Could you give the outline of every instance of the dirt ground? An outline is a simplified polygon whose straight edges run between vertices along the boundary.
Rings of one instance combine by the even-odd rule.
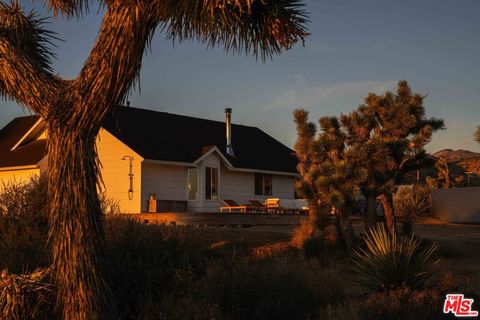
[[[480,295],[480,225],[469,225],[447,224],[432,225],[428,224],[419,224],[414,226],[414,232],[419,236],[434,241],[438,244],[440,255],[443,259],[446,269],[454,275],[465,290],[471,290]]]
[[[443,262],[445,269],[453,275],[457,280],[461,289],[467,291],[473,291],[480,295],[480,225],[470,225],[448,224],[441,223],[434,221],[424,221],[414,225],[414,231],[415,235],[438,244],[439,248],[439,254]],[[287,241],[290,239],[291,233],[295,226],[282,225],[284,226],[252,226],[246,227],[224,226],[203,228],[202,233],[206,233],[210,237],[212,242],[225,240],[227,238],[231,240],[241,240],[251,246],[257,246]],[[362,229],[361,221],[354,221],[354,228],[358,234]]]

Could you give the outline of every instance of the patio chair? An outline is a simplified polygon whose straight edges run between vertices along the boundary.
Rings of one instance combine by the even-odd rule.
[[[240,205],[238,204],[233,200],[222,199],[222,202],[226,205],[219,208],[221,213],[226,212],[232,213],[237,211],[241,213],[245,213],[249,211],[252,211],[254,207],[250,205]]]
[[[256,212],[261,212],[265,213],[267,212],[267,208],[263,203],[259,201],[254,199],[255,200],[249,200],[249,201]]]
[[[267,213],[283,213],[285,212],[284,208],[281,208],[280,205],[280,199],[278,198],[269,198],[265,201],[265,205]]]

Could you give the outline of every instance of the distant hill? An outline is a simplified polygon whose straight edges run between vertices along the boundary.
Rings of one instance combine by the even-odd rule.
[[[445,149],[432,154],[437,158],[446,158],[448,162],[455,162],[469,160],[473,160],[477,159],[480,160],[480,153],[473,152],[468,150],[459,150]]]
[[[445,149],[431,154],[438,159],[441,158],[446,158],[449,164],[450,174],[453,179],[463,176],[464,180],[460,186],[466,186],[470,183],[471,186],[480,186],[480,153],[474,152],[467,150],[459,150]],[[422,181],[428,177],[437,177],[438,172],[437,169],[432,167],[421,169],[420,174]],[[415,182],[416,178],[415,171],[406,176],[403,182],[406,184],[410,184]]]
[[[473,173],[472,179],[473,179],[475,185],[480,184],[480,153],[474,152],[467,150],[457,150],[445,149],[432,154],[437,158],[445,157],[450,164],[453,175],[465,175],[465,172],[469,172]]]

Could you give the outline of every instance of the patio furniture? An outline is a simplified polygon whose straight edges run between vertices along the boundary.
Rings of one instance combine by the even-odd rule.
[[[225,212],[229,212],[230,213],[235,212],[246,213],[254,210],[254,207],[250,205],[240,205],[238,204],[233,200],[222,199],[222,202],[226,205],[224,206],[219,208],[221,213]]]
[[[263,203],[258,200],[254,200],[250,200],[249,201],[256,212],[265,213],[267,212],[267,208]]]
[[[280,199],[278,198],[269,198],[265,200],[265,205],[267,213],[285,213],[285,209],[281,207],[280,206]]]

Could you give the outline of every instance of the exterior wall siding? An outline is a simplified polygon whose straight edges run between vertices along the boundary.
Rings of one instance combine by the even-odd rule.
[[[40,171],[39,167],[34,169],[15,170],[1,171],[0,172],[0,190],[2,190],[4,185],[7,185],[12,183],[16,184],[17,183],[25,183],[29,181],[32,177],[40,175]]]
[[[454,223],[480,223],[480,187],[470,187],[468,188],[458,188],[446,189],[432,190],[432,215],[443,220]]]
[[[101,129],[97,138],[97,149],[99,158],[101,165],[101,176],[104,183],[104,189],[100,190],[106,193],[106,196],[111,198],[118,202],[122,213],[139,213],[141,209],[141,197],[142,187],[141,183],[142,173],[142,164],[143,158],[112,135],[108,131]],[[134,159],[132,163],[133,181],[133,196],[130,200],[128,191],[130,187],[129,170],[129,160],[121,160],[125,156],[132,156]]]
[[[188,205],[189,211],[200,212],[218,212],[220,204],[220,200],[223,197],[222,192],[222,183],[221,162],[220,158],[214,153],[212,153],[202,161],[198,164],[197,168],[198,180],[198,199],[194,201],[189,201]],[[218,200],[205,200],[205,194],[206,191],[205,186],[205,173],[206,167],[218,168]]]
[[[294,197],[294,183],[295,179],[293,176],[273,175],[273,181],[272,196],[267,196],[255,195],[255,174],[252,172],[244,172],[232,171],[222,165],[221,175],[222,173],[222,180],[221,189],[222,199],[230,199],[235,201],[239,204],[247,204],[251,200],[258,200],[263,202],[268,198],[281,198],[285,207],[296,207],[293,201]],[[289,202],[286,200],[292,200]]]
[[[188,201],[188,211],[197,212],[218,212],[223,199],[231,199],[243,205],[253,198],[262,202],[269,197],[281,198],[287,207],[292,207],[288,201],[293,201],[294,195],[294,176],[273,175],[273,187],[271,196],[263,196],[255,195],[254,172],[231,171],[223,165],[220,157],[214,152],[197,164],[197,184],[198,194],[196,200],[189,200],[187,188],[188,182],[188,168],[184,166],[162,164],[144,161],[142,157],[104,129],[101,129],[97,138],[97,151],[101,165],[100,169],[103,185],[99,192],[105,192],[106,196],[118,202],[122,213],[139,213],[148,211],[148,201],[151,195],[155,195],[156,200],[173,200]],[[18,182],[27,182],[32,175],[36,175],[48,171],[48,157],[44,157],[38,164],[38,168],[32,169],[8,171],[0,171],[0,191],[3,183]],[[218,168],[218,199],[212,200],[207,200],[205,195],[206,167]],[[133,179],[133,193],[129,195],[130,181],[129,175],[130,169],[130,163],[128,159],[122,160],[124,156],[133,157],[132,167]],[[46,138],[47,134],[43,133],[41,138]]]
[[[142,165],[142,212],[148,212],[148,202],[151,195],[155,195],[156,200],[179,200],[183,201],[187,200],[187,167],[181,166],[160,164],[144,162]]]
[[[275,175],[273,175],[273,192],[275,196],[275,197],[283,199],[294,199],[294,191],[295,177],[291,176]]]

